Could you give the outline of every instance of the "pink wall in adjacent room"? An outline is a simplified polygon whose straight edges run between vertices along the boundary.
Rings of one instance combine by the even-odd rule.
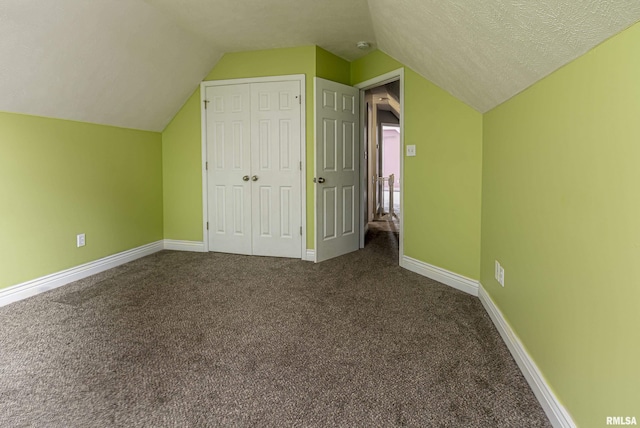
[[[382,146],[383,152],[382,164],[383,168],[383,176],[387,177],[391,174],[395,175],[394,189],[399,191],[400,185],[399,181],[400,175],[400,137],[399,130],[392,128],[385,128],[383,130],[383,142]]]

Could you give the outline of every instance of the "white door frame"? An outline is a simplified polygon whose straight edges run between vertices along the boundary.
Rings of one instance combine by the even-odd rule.
[[[306,190],[306,77],[303,73],[302,74],[288,75],[208,81],[203,81],[200,85],[201,129],[201,143],[202,157],[201,161],[202,177],[203,230],[204,251],[209,253],[208,206],[207,159],[207,144],[205,100],[206,91],[206,87],[256,83],[290,81],[298,81],[300,84],[300,103],[301,107],[300,112],[300,150],[301,172],[301,220],[302,230],[300,254],[301,259],[306,259],[307,245],[306,233],[307,235]]]
[[[404,103],[405,99],[404,88],[404,68],[400,68],[360,83],[354,86],[360,90],[360,109],[361,123],[360,127],[361,141],[364,142],[364,135],[365,131],[364,127],[366,115],[365,90],[366,90],[399,80],[400,84],[400,148],[401,152],[400,161],[400,213],[399,220],[400,224],[399,241],[399,263],[400,265],[404,255],[404,151],[404,116]],[[365,148],[363,142],[360,146],[360,158],[361,162],[360,171],[361,184],[360,199],[360,242],[361,248],[364,247],[365,228],[366,224],[364,220],[365,211],[363,190],[367,184],[367,179],[364,166],[364,158]]]

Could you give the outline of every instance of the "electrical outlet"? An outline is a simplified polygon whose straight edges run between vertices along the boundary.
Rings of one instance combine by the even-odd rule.
[[[498,281],[503,288],[505,285],[505,272],[503,267],[501,265],[500,268],[499,277]]]
[[[407,145],[406,148],[406,156],[410,157],[411,156],[416,156],[416,146],[414,145]]]
[[[83,234],[78,234],[77,237],[77,247],[82,247],[86,245],[86,240],[84,232]]]

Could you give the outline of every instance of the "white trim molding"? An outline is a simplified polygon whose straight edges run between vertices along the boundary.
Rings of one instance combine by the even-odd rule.
[[[304,257],[303,260],[314,262],[315,262],[315,249],[306,249],[305,259]]]
[[[380,86],[392,82],[397,81],[401,76],[404,77],[404,67],[402,67],[383,74],[370,79],[359,83],[353,86],[359,89],[370,89],[374,87]]]
[[[161,240],[109,256],[68,269],[19,284],[0,290],[0,307],[41,293],[96,274],[132,261],[155,253],[164,249],[164,242]]]
[[[203,241],[190,241],[180,240],[164,239],[163,249],[168,250],[183,251],[194,252],[206,252],[205,245]]]
[[[480,283],[477,281],[436,266],[429,264],[407,256],[403,256],[401,260],[400,266],[411,271],[432,279],[472,295],[474,296],[478,296],[478,290]]]
[[[366,114],[365,92],[369,89],[387,84],[398,80],[400,84],[400,116],[399,120],[400,136],[400,175],[399,179],[400,185],[400,196],[399,201],[400,205],[399,228],[399,264],[402,266],[404,255],[404,220],[403,222],[405,190],[404,186],[405,168],[404,144],[405,128],[405,68],[400,68],[359,83],[353,86],[360,90],[360,169],[361,190],[368,185],[366,174],[366,168],[362,167],[365,157],[365,152],[364,139],[365,131],[364,126]],[[364,239],[366,232],[363,221],[365,217],[365,195],[362,190],[360,193],[360,218],[358,228],[360,235],[360,248],[364,248]]]
[[[557,428],[575,428],[576,426],[570,415],[555,395],[526,349],[521,342],[504,317],[502,313],[483,287],[481,283],[478,292],[478,297],[491,319],[531,388],[553,426]]]

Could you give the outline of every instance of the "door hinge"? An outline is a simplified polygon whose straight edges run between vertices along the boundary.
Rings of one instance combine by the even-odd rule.
[[[206,222],[206,227],[208,231],[209,229],[209,222]]]
[[[209,101],[207,100],[203,100],[205,110],[206,108],[207,110],[207,108]]]
[[[208,170],[208,161],[206,161],[205,164],[205,170]]]
[[[302,225],[299,230],[300,230],[300,234],[302,237]]]
[[[300,171],[302,171],[302,161],[300,161],[299,164]]]
[[[299,104],[301,104],[301,102],[302,96],[300,95],[298,96]]]

